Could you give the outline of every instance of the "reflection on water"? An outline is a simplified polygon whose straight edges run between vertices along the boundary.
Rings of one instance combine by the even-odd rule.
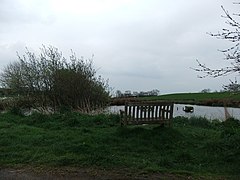
[[[210,120],[217,119],[221,120],[225,120],[225,114],[224,107],[220,107],[202,106],[196,105],[178,104],[174,104],[174,111],[173,116],[175,117],[179,116],[190,117],[204,117]],[[231,116],[237,119],[240,119],[240,108],[229,108],[231,107],[227,108],[227,109],[230,115]],[[107,111],[113,113],[119,113],[120,110],[124,110],[124,106],[112,106],[108,108]],[[186,106],[191,106],[194,108],[194,112],[192,113],[187,113],[182,109]]]
[[[204,117],[210,120],[217,119],[221,120],[225,120],[225,112],[224,107],[217,107],[207,106],[189,105],[192,106],[194,108],[194,112],[192,113],[187,113],[183,111],[184,106],[187,106],[183,104],[175,104],[174,107],[174,117],[178,116],[191,117],[195,116],[196,117]],[[240,119],[240,108],[230,108],[231,107],[227,108],[228,113],[229,111],[230,116],[236,118],[236,119]]]

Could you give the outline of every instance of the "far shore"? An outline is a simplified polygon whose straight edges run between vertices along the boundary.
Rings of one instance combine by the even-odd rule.
[[[132,101],[168,101],[172,102],[176,104],[188,104],[195,105],[210,106],[231,107],[239,108],[240,106],[240,94],[238,93],[224,92],[215,92],[213,93],[187,93],[171,94],[155,96],[135,97],[116,97],[111,99],[110,105],[123,105],[127,102]]]

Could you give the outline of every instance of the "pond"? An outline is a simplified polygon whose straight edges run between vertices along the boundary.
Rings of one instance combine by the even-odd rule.
[[[224,120],[226,119],[225,111],[224,107],[220,107],[204,106],[197,105],[181,104],[174,104],[174,109],[173,116],[175,117],[179,116],[190,117],[204,117],[210,120],[218,119],[223,121]],[[231,117],[233,117],[237,119],[240,119],[240,108],[236,108],[226,107],[227,111]],[[124,110],[124,106],[110,106],[107,110],[108,112],[115,113],[119,113],[120,110]],[[190,113],[188,113],[184,111],[183,110],[185,106],[191,106],[194,108],[194,112]]]

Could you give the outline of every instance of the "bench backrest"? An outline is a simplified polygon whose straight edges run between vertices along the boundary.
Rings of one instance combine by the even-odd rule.
[[[125,109],[122,113],[122,121],[121,123],[125,125],[128,124],[149,124],[170,122],[170,121],[173,117],[173,110],[174,104],[169,102],[127,102],[125,105]]]

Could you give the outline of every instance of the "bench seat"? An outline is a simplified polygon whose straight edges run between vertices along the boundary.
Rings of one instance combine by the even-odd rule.
[[[121,119],[121,125],[131,125],[150,124],[167,124],[170,126],[171,119],[173,118],[173,112],[174,104],[170,102],[160,102],[156,101],[152,102],[144,101],[146,102],[129,102],[125,103],[125,106],[124,111],[120,111]]]

